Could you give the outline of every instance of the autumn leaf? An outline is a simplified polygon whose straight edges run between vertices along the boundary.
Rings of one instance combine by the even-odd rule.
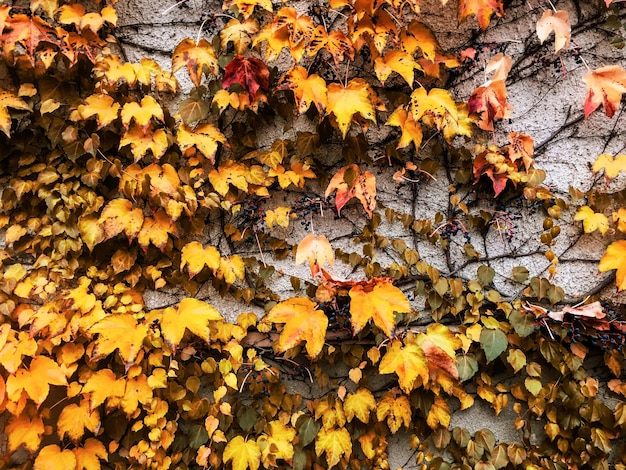
[[[301,114],[307,111],[313,103],[321,116],[323,116],[328,103],[327,96],[327,88],[325,80],[316,74],[308,75],[306,68],[299,66],[295,66],[284,75],[281,79],[278,89],[287,89],[293,91],[297,106],[298,113]]]
[[[373,217],[373,211],[376,205],[376,178],[371,172],[361,172],[356,164],[352,164],[341,168],[332,178],[325,192],[325,199],[336,190],[335,200],[335,204],[339,213],[345,204],[351,199],[355,197],[361,202],[369,217]]]
[[[411,310],[410,303],[402,291],[387,281],[379,281],[371,289],[367,289],[363,286],[357,285],[351,288],[349,294],[351,299],[350,308],[351,322],[354,334],[356,334],[362,330],[370,319],[389,337],[393,336],[395,325],[395,313],[409,313]]]
[[[8,108],[11,108],[21,110],[30,110],[30,106],[19,97],[7,91],[0,89],[0,130],[8,137],[10,137],[11,119]]]
[[[422,141],[423,134],[421,125],[413,119],[413,115],[406,110],[403,106],[399,106],[389,117],[385,125],[400,127],[402,132],[401,137],[396,147],[397,149],[408,147],[412,141],[415,145],[415,149],[419,149]]]
[[[348,422],[352,421],[354,417],[358,418],[361,422],[367,424],[369,421],[370,412],[376,409],[376,401],[371,391],[365,388],[359,388],[356,392],[348,394],[344,402],[344,411]]]
[[[400,44],[403,51],[412,56],[415,54],[416,50],[420,50],[425,59],[429,61],[435,61],[437,54],[440,47],[435,36],[430,28],[423,23],[413,20],[408,27],[402,29],[400,33]]]
[[[17,401],[23,390],[39,407],[46,399],[50,391],[50,385],[62,386],[67,384],[66,376],[63,370],[55,361],[48,357],[44,356],[36,356],[31,362],[27,371],[21,368],[17,370],[15,374],[8,377],[6,383],[6,393],[9,399]]]
[[[162,210],[157,210],[154,215],[154,217],[149,217],[145,218],[142,226],[137,238],[140,245],[145,252],[147,251],[150,244],[152,244],[160,250],[164,251],[169,240],[168,235],[177,236],[176,227],[170,217]]]
[[[76,458],[72,450],[66,449],[62,450],[58,445],[47,445],[40,450],[35,460],[33,468],[35,470],[47,470],[70,469],[76,468]]]
[[[230,285],[234,283],[238,280],[243,280],[245,273],[245,266],[242,258],[238,255],[234,255],[227,258],[220,258],[220,265],[217,272],[218,278],[223,279],[226,284]]]
[[[268,468],[279,459],[287,461],[291,460],[294,455],[294,451],[293,442],[296,436],[296,430],[284,424],[277,420],[274,420],[269,423],[269,429],[257,438],[257,443],[261,451],[261,456],[264,466]]]
[[[115,373],[108,369],[103,369],[93,373],[92,375],[88,377],[81,391],[83,395],[88,395],[90,405],[90,409],[94,409],[102,404],[109,398],[119,398],[124,394],[125,388],[125,383],[124,379],[116,377]]]
[[[243,15],[244,19],[248,19],[254,12],[255,7],[261,8],[269,12],[273,12],[273,6],[271,0],[224,0],[223,10],[229,9],[233,9],[233,7],[236,7],[236,11]]]
[[[111,123],[118,118],[120,107],[109,94],[93,94],[85,99],[84,103],[78,106],[77,111],[82,119],[86,119],[95,116],[98,124],[98,129],[101,129]]]
[[[118,350],[121,357],[127,365],[132,364],[142,348],[143,342],[148,333],[148,326],[142,323],[138,323],[136,319],[130,314],[113,314],[104,318],[91,327],[89,331],[94,334],[99,334],[94,344],[92,357],[95,359],[104,357],[112,353],[113,351]]]
[[[181,252],[181,263],[180,268],[181,272],[186,266],[190,279],[202,271],[205,266],[214,272],[220,267],[220,254],[216,247],[210,245],[205,247],[198,241],[194,241],[185,245]]]
[[[384,83],[392,72],[398,73],[411,87],[414,81],[414,70],[421,68],[411,55],[402,51],[389,51],[382,57],[377,57],[374,61],[374,70],[379,81],[384,85]]]
[[[223,90],[226,90],[235,83],[240,85],[247,93],[251,102],[255,100],[256,96],[259,91],[266,92],[269,86],[269,71],[265,63],[258,59],[253,57],[248,58],[241,56],[237,56],[226,66],[222,83]]]
[[[412,407],[406,395],[401,395],[399,389],[395,388],[384,394],[377,404],[376,415],[378,421],[383,422],[386,417],[386,422],[391,432],[395,434],[403,424],[407,428],[411,427],[412,417]]]
[[[33,453],[38,450],[45,430],[43,421],[41,417],[37,415],[30,417],[24,412],[18,416],[10,416],[6,427],[4,431],[8,437],[8,448],[9,452],[13,452],[23,445],[25,449]]]
[[[327,238],[322,235],[317,236],[312,233],[303,238],[298,245],[296,252],[296,265],[300,264],[307,260],[308,260],[312,276],[316,275],[324,265],[327,262],[332,267],[334,263],[334,252]]]
[[[185,298],[180,303],[177,309],[170,307],[163,310],[162,316],[160,322],[160,327],[163,337],[172,350],[176,349],[180,343],[186,329],[201,338],[208,343],[210,334],[208,322],[213,321],[223,320],[221,314],[212,306],[202,301],[192,298]]]
[[[187,68],[190,77],[195,86],[199,86],[202,79],[203,73],[209,72],[215,76],[219,74],[219,68],[217,58],[214,50],[210,43],[205,39],[200,39],[197,44],[191,39],[187,38],[177,45],[173,52],[172,59],[172,72],[176,72],[183,67]]]
[[[145,374],[141,374],[137,378],[133,378],[126,380],[125,388],[122,395],[119,399],[111,399],[111,402],[115,403],[115,407],[121,405],[121,409],[129,416],[135,413],[140,403],[145,405],[153,401],[153,390],[149,383]]]
[[[594,173],[604,170],[605,177],[610,180],[614,179],[622,172],[626,172],[626,154],[621,154],[615,157],[609,154],[600,154],[594,162],[592,169]]]
[[[428,366],[428,362],[422,349],[416,344],[412,343],[408,343],[403,346],[402,342],[397,340],[393,340],[387,350],[380,363],[378,371],[382,374],[398,374],[400,388],[407,394],[410,394],[414,387],[418,378],[422,380],[418,385],[427,384],[429,375]]]
[[[500,17],[504,16],[504,8],[501,0],[459,0],[459,23],[463,22],[467,17],[473,14],[477,16],[478,23],[481,29],[484,30],[489,26],[490,18],[493,13]]]
[[[139,208],[134,208],[130,200],[122,198],[118,198],[110,201],[104,208],[100,217],[100,221],[104,226],[105,240],[112,238],[121,233],[124,232],[128,239],[132,241],[138,234],[143,224],[144,220],[143,211]]]
[[[618,240],[618,241],[611,243],[608,247],[606,252],[600,261],[598,268],[600,272],[604,272],[615,269],[617,270],[616,275],[616,284],[619,291],[626,289],[626,240]]]
[[[331,83],[328,87],[328,103],[326,115],[333,114],[344,139],[349,131],[354,116],[359,115],[365,119],[376,123],[375,110],[372,103],[370,87],[363,79],[356,78],[349,81],[347,87],[337,83]]]
[[[315,56],[322,50],[331,55],[334,61],[335,65],[339,65],[346,58],[354,60],[354,48],[351,40],[340,30],[334,30],[329,33],[322,25],[318,25],[314,30],[307,48],[307,56]]]
[[[589,72],[584,76],[583,80],[586,84],[588,89],[584,107],[585,119],[602,104],[603,104],[607,117],[611,118],[619,106],[623,93],[626,92],[626,71],[618,65],[608,65]]]
[[[181,124],[178,129],[176,138],[179,148],[184,152],[194,146],[213,164],[215,160],[215,155],[218,148],[218,144],[226,144],[226,139],[219,129],[209,123],[205,123],[198,126],[193,130],[185,124]]]
[[[277,225],[284,228],[288,227],[290,219],[295,217],[295,214],[292,213],[291,207],[283,206],[279,206],[272,209],[266,210],[265,215],[265,223],[269,229],[272,229],[274,225]]]
[[[479,128],[486,130],[493,130],[493,121],[499,119],[505,119],[509,117],[512,108],[507,101],[507,90],[504,82],[510,70],[512,61],[511,57],[505,55],[501,53],[494,57],[487,65],[485,69],[485,74],[494,73],[492,78],[479,87],[473,92],[468,101],[468,109],[470,113],[476,113],[480,114]]]
[[[169,146],[169,141],[168,136],[163,129],[158,129],[151,131],[147,129],[143,130],[138,126],[134,125],[124,133],[120,140],[119,149],[130,144],[135,163],[144,158],[146,154],[150,151],[155,159],[160,159],[165,153]]]
[[[101,467],[99,460],[108,460],[108,453],[102,442],[94,438],[88,438],[84,443],[82,447],[74,447],[72,450],[76,458],[77,465],[75,470],[99,470]]]
[[[241,436],[236,436],[228,442],[223,453],[223,459],[225,463],[231,461],[233,470],[244,470],[249,469],[254,470],[258,470],[261,460],[261,452],[257,443],[255,440],[250,438],[246,440]]]
[[[534,160],[532,157],[534,153],[534,141],[532,137],[526,134],[515,132],[510,132],[509,137],[510,143],[508,147],[508,153],[509,159],[513,162],[521,158],[527,171],[532,167]]]
[[[323,347],[328,323],[328,318],[322,310],[316,309],[316,304],[307,298],[293,297],[278,304],[270,310],[269,314],[264,318],[264,322],[275,323],[285,323],[276,346],[277,352],[284,352],[306,341],[306,349],[309,357],[314,358],[319,355]]]
[[[574,220],[583,221],[584,233],[591,233],[598,229],[603,236],[609,230],[609,222],[607,217],[601,213],[595,213],[589,206],[581,206],[575,215]]]
[[[442,396],[436,396],[432,405],[431,406],[427,416],[426,422],[431,429],[436,429],[440,426],[447,429],[450,424],[451,415],[450,410],[446,401]]]
[[[224,26],[220,32],[221,49],[226,50],[229,43],[233,43],[235,53],[238,55],[243,55],[252,41],[259,29],[259,26],[256,20],[252,19],[246,19],[243,23],[236,19],[232,19]]]
[[[569,46],[571,35],[571,25],[567,11],[561,10],[553,12],[552,10],[546,9],[541,18],[537,21],[536,30],[538,37],[542,44],[553,30],[555,34],[555,52],[559,52],[560,50]]]
[[[42,45],[47,43],[56,46],[61,46],[62,42],[59,32],[49,24],[36,15],[15,14],[9,17],[3,22],[4,30],[2,37],[3,46],[2,50],[5,60],[10,52],[15,53],[17,44],[23,46],[30,63],[34,68],[36,60],[36,50]],[[2,29],[0,26],[0,33]]]
[[[76,444],[83,436],[86,429],[96,434],[101,425],[100,415],[97,409],[90,409],[89,401],[83,400],[80,405],[74,404],[70,404],[64,407],[59,416],[57,422],[57,432],[61,441],[66,435]]]
[[[150,96],[145,96],[141,101],[141,103],[131,102],[124,104],[120,114],[123,125],[128,129],[129,125],[133,121],[145,131],[153,118],[161,122],[164,122],[164,114],[162,108],[154,98]]]
[[[318,457],[325,453],[328,469],[339,463],[342,457],[349,458],[352,453],[352,440],[350,434],[346,428],[342,427],[333,429],[322,428],[318,433],[315,440],[315,452]]]

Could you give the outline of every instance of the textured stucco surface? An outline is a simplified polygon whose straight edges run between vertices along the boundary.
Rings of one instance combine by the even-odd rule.
[[[586,120],[582,119],[585,88],[582,78],[586,72],[585,64],[576,61],[573,50],[577,49],[591,69],[613,63],[626,64],[624,51],[609,46],[610,36],[599,27],[585,27],[577,23],[577,14],[572,2],[557,2],[557,8],[570,11],[574,31],[570,50],[561,55],[562,61],[556,60],[551,39],[541,48],[534,33],[535,24],[542,12],[533,2],[513,2],[502,19],[494,19],[487,32],[479,34],[474,17],[458,27],[454,1],[443,7],[433,0],[423,3],[422,21],[431,26],[444,48],[457,51],[467,47],[484,47],[478,61],[483,64],[500,50],[513,57],[514,66],[507,84],[509,100],[513,107],[511,119],[498,125],[494,134],[489,137],[496,143],[505,145],[508,132],[517,131],[530,134],[536,142],[536,166],[547,171],[547,184],[559,195],[566,197],[570,185],[585,192],[595,183],[589,166],[601,152],[617,154],[624,151],[626,122],[620,109],[612,120],[599,111]],[[215,4],[198,0],[189,0],[184,8],[170,8],[175,2],[168,0],[120,0],[117,6],[120,18],[117,36],[127,58],[133,61],[148,55],[169,69],[171,52],[179,41],[187,37],[195,38],[204,14],[221,11]],[[539,238],[543,216],[531,213],[518,221],[512,239],[504,242],[493,229],[484,238],[474,237],[473,242],[480,253],[495,259],[489,263],[496,270],[495,287],[510,297],[520,296],[521,287],[510,281],[511,268],[521,265],[527,266],[531,275],[546,275],[549,263],[543,255],[534,253],[542,248]],[[572,213],[565,213],[561,222],[561,235],[556,239],[553,249],[561,261],[554,282],[565,289],[568,299],[573,300],[597,286],[607,275],[597,272],[597,263],[608,240],[598,235],[581,235],[581,224],[573,221]],[[392,179],[394,168],[384,169],[377,174],[378,201],[382,205],[426,219],[447,206],[448,184],[442,169],[435,176],[438,181],[425,180],[415,195],[408,186],[399,189]],[[327,236],[336,248],[344,246],[354,250],[352,234],[355,226],[365,223],[360,205],[349,204],[338,219],[330,210],[314,216],[312,222],[316,232]],[[475,405],[471,410],[453,413],[452,425],[465,427],[472,432],[487,427],[502,441],[514,441],[520,439],[513,427],[514,415],[509,407],[496,419],[490,410]],[[458,253],[448,265],[440,248],[420,240],[416,242],[396,225],[390,227],[383,222],[381,232],[392,238],[400,238],[419,252],[421,257],[442,271],[464,277],[473,277],[479,264],[471,263],[459,269],[466,259]],[[293,257],[271,263],[286,274],[275,278],[273,289],[285,295],[292,294],[289,276],[311,279],[306,265],[295,266]],[[458,100],[466,100],[474,89],[483,83],[484,75],[479,67],[464,71],[454,78],[454,93]],[[228,319],[235,319],[239,313],[254,308],[224,299],[206,287],[197,294],[198,298],[209,299]],[[390,466],[412,468],[411,454],[400,436],[396,436],[390,456]],[[174,304],[182,293],[166,291],[149,293],[146,299],[148,309]],[[294,245],[308,233],[300,224],[273,232]],[[267,209],[302,197],[302,193],[286,193],[264,203]],[[281,137],[283,129],[267,129],[260,138],[261,144]],[[333,271],[336,277],[360,276],[339,263]],[[394,262],[393,251],[379,253],[377,260],[382,266]],[[220,234],[209,227],[206,239],[212,243],[224,243]],[[603,296],[614,301],[620,301],[613,286],[604,289]],[[176,75],[184,89],[191,84],[182,70]],[[260,256],[257,246],[251,245],[242,255]],[[478,206],[494,209],[494,202],[486,198],[478,202]],[[585,18],[594,15],[594,7],[588,5],[580,14]],[[619,178],[610,184],[612,189],[624,186],[624,181]],[[421,310],[424,299],[415,298],[414,309]],[[368,131],[368,138],[375,139],[375,132],[389,132],[383,129]],[[278,66],[283,68],[291,64],[278,62]],[[336,156],[328,155],[330,162],[336,161]]]

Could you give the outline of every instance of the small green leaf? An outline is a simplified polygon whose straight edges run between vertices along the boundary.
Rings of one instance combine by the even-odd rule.
[[[473,377],[478,370],[478,364],[476,360],[473,355],[457,355],[457,368],[459,375],[459,380],[465,381]]]
[[[313,419],[309,417],[307,417],[300,426],[298,430],[298,435],[300,444],[305,447],[312,442],[315,438],[321,426],[321,424],[317,422]]]
[[[502,330],[496,329],[495,330],[483,329],[481,332],[479,340],[482,348],[484,350],[487,361],[490,362],[498,357],[503,352],[506,350],[508,343],[506,334]]]
[[[517,310],[513,310],[509,317],[509,321],[515,330],[518,335],[523,338],[528,336],[534,332],[536,325],[531,315],[524,314]]]
[[[478,278],[482,285],[485,286],[491,283],[495,276],[495,271],[493,268],[483,265],[478,268],[477,273]]]
[[[523,266],[517,266],[512,269],[512,276],[515,281],[521,283],[523,283],[527,281],[529,276],[529,272],[527,268]]]

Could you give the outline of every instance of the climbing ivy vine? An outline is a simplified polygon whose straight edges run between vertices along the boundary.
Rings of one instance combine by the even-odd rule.
[[[622,306],[599,301],[601,289],[626,290],[626,210],[624,192],[605,185],[626,172],[626,156],[599,152],[592,169],[598,177],[591,190],[559,195],[544,183],[547,174],[535,162],[535,141],[527,131],[504,132],[501,122],[510,118],[506,79],[518,65],[506,52],[476,45],[446,52],[422,17],[417,0],[336,0],[308,3],[232,0],[200,20],[197,37],[183,40],[172,51],[170,68],[149,58],[128,62],[116,37],[115,1],[34,0],[0,5],[0,228],[0,421],[3,425],[0,468],[68,469],[133,468],[294,468],[389,468],[388,443],[397,434],[413,452],[407,468],[510,469],[626,468],[626,384],[621,380],[625,329]],[[560,264],[554,248],[564,214],[571,214],[585,233],[613,234],[597,267],[610,275],[587,295],[572,298],[554,281]],[[509,272],[497,272],[473,241],[492,232],[505,244],[522,214],[544,219],[537,237],[549,267],[538,273],[520,263]],[[614,117],[626,88],[626,71],[616,63],[581,73],[588,92],[579,112]],[[537,36],[531,46],[558,62],[571,46],[570,14],[548,3],[536,11]],[[441,208],[427,217],[380,201],[376,193],[383,183],[413,194],[427,194],[437,177],[449,183]],[[488,427],[472,432],[450,423],[454,413],[479,405],[512,415],[519,440],[503,443]],[[501,0],[458,0],[458,19],[483,31],[506,14]],[[481,66],[486,80],[464,101],[450,90],[451,76]],[[619,48],[625,8],[610,1],[594,4]],[[335,240],[323,225],[335,218],[355,227],[350,236]],[[161,306],[148,306],[147,298],[165,290],[177,299]],[[420,253],[420,245],[439,249],[444,260],[439,265]],[[192,89],[181,92],[176,75],[190,81]],[[518,292],[503,291],[496,275]]]

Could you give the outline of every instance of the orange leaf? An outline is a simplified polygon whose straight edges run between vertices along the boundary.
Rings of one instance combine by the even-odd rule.
[[[339,214],[344,205],[351,199],[355,197],[360,200],[368,215],[371,219],[376,203],[376,180],[374,175],[369,172],[361,173],[356,163],[342,168],[337,172],[331,180],[325,192],[326,199],[336,189],[335,202]]]
[[[515,132],[511,132],[509,135],[510,144],[508,147],[508,156],[513,163],[521,157],[527,172],[535,161],[532,157],[534,152],[534,141],[532,137],[526,134]]]
[[[185,66],[194,85],[199,86],[202,78],[203,73],[205,73],[205,67],[211,74],[216,75],[219,73],[219,67],[216,55],[214,50],[210,43],[205,39],[201,39],[197,44],[191,39],[187,38],[177,45],[173,52],[172,61],[172,72],[175,72]]]
[[[146,218],[138,235],[138,240],[139,244],[143,249],[146,253],[150,244],[151,243],[160,250],[164,251],[169,240],[168,234],[169,235],[177,236],[177,231],[176,226],[163,210],[159,209],[154,215],[154,218],[150,217]]]
[[[10,400],[17,401],[23,390],[39,407],[46,399],[50,391],[50,385],[67,385],[67,380],[63,369],[53,360],[45,356],[37,356],[31,361],[28,372],[24,369],[18,369],[14,375],[9,375],[6,385],[6,392]]]
[[[106,356],[112,353],[113,351],[118,350],[121,357],[127,365],[132,364],[142,348],[144,339],[148,334],[148,326],[138,322],[131,314],[112,314],[99,321],[88,330],[91,333],[99,334],[98,338],[94,341],[94,345],[92,357],[98,359]]]
[[[25,413],[18,416],[12,416],[9,421],[4,431],[8,437],[8,448],[9,452],[13,452],[23,445],[25,449],[31,452],[36,452],[40,447],[42,436],[45,431],[44,425],[41,417],[37,416],[29,418]]]
[[[115,373],[108,369],[103,369],[95,372],[88,378],[81,391],[82,394],[89,394],[90,409],[94,409],[102,404],[108,398],[119,398],[124,394],[125,386],[125,381],[116,377]]]
[[[398,375],[400,388],[407,394],[410,394],[416,384],[416,379],[421,378],[421,382],[416,385],[422,385],[427,383],[429,375],[428,362],[422,349],[416,344],[408,343],[403,346],[401,341],[393,340],[390,346],[388,346],[385,354],[381,360],[378,371],[382,374],[389,374],[394,373]]]
[[[301,114],[305,112],[310,108],[311,104],[315,105],[320,116],[323,116],[327,105],[327,88],[325,80],[316,74],[309,75],[306,69],[300,66],[295,66],[283,76],[280,83],[279,89],[288,89],[293,91],[298,108],[298,113]]]
[[[279,303],[271,309],[263,321],[274,323],[285,323],[276,346],[277,352],[284,352],[306,341],[306,349],[309,357],[314,358],[320,353],[323,347],[328,323],[328,319],[324,312],[316,309],[316,304],[307,298],[295,297]]]
[[[491,15],[495,12],[497,16],[502,17],[504,13],[503,5],[501,0],[460,0],[459,5],[459,23],[463,22],[469,15],[476,14],[479,26],[484,31],[489,25]]]
[[[0,130],[8,137],[10,137],[11,117],[8,111],[9,107],[14,109],[25,110],[30,110],[30,106],[20,98],[7,91],[0,89]]]
[[[510,117],[510,111],[513,107],[508,104],[506,87],[503,80],[489,81],[488,84],[478,87],[472,94],[468,102],[468,108],[470,113],[476,113],[480,114],[479,127],[484,130],[494,130],[493,121],[499,119],[506,119]]]
[[[236,6],[237,11],[242,14],[245,19],[249,18],[254,12],[254,8],[258,6],[258,7],[270,12],[274,11],[273,10],[273,6],[271,0],[224,0],[223,10],[231,9]]]
[[[138,125],[134,125],[125,132],[120,140],[119,149],[130,145],[135,163],[140,160],[150,151],[155,159],[160,159],[165,153],[169,146],[168,134],[162,129],[158,129],[151,131],[148,129],[141,129]]]
[[[388,51],[384,57],[377,57],[374,61],[374,70],[379,81],[384,85],[384,83],[392,72],[396,72],[412,87],[414,80],[414,70],[420,67],[410,54],[402,51]]]
[[[408,429],[412,421],[412,407],[406,395],[400,395],[399,389],[395,388],[384,394],[378,403],[376,411],[378,421],[382,422],[385,418],[390,431],[395,434],[403,424]]]
[[[370,319],[388,336],[392,337],[396,323],[395,318],[395,312],[402,313],[409,313],[411,310],[410,304],[408,300],[401,290],[386,281],[382,281],[377,283],[370,289],[366,290],[364,286],[358,285],[351,288],[349,294],[351,299],[350,306],[351,322],[355,334],[361,331]]]
[[[298,245],[296,252],[296,265],[300,264],[308,259],[311,273],[314,277],[317,274],[326,262],[332,267],[334,263],[334,252],[327,238],[323,235],[317,236],[312,233],[305,237]]]
[[[350,81],[346,87],[337,83],[331,83],[328,87],[328,104],[326,115],[333,114],[344,139],[348,132],[354,116],[359,115],[368,120],[376,123],[375,112],[371,97],[374,94],[365,80],[359,78],[355,78]]]
[[[187,265],[187,269],[190,279],[199,273],[205,266],[214,272],[220,267],[220,255],[218,250],[213,246],[203,247],[201,243],[194,241],[185,245],[181,252],[181,263],[180,268],[181,272]]]
[[[587,73],[583,79],[587,86],[588,90],[584,106],[585,118],[587,118],[602,103],[607,117],[611,118],[619,106],[623,93],[626,92],[626,71],[618,65],[609,65]]]
[[[77,111],[82,119],[87,119],[95,115],[98,123],[98,130],[109,124],[118,118],[120,106],[112,97],[106,94],[95,94],[86,98],[84,103],[78,106]]]
[[[143,211],[139,208],[133,208],[133,204],[129,199],[119,198],[111,201],[105,206],[100,217],[100,223],[104,224],[105,240],[112,238],[124,231],[129,240],[133,240],[138,234],[143,224],[144,220]]]
[[[61,441],[66,435],[75,443],[79,441],[83,436],[86,429],[96,434],[101,425],[100,415],[97,409],[92,410],[89,406],[89,402],[85,400],[81,402],[80,406],[76,404],[71,404],[64,407],[57,421],[57,432]]]
[[[541,18],[537,21],[536,28],[537,34],[542,44],[553,30],[555,34],[555,52],[559,52],[563,47],[567,48],[569,45],[571,37],[571,25],[567,11],[561,10],[554,12],[548,8],[544,12]]]
[[[316,56],[322,49],[330,54],[333,58],[335,65],[339,65],[346,57],[353,61],[354,57],[354,50],[352,42],[341,30],[334,30],[329,33],[322,25],[318,25],[315,29],[313,33],[307,49],[308,56]]]
[[[58,445],[48,445],[41,449],[35,460],[33,468],[35,470],[47,470],[70,469],[76,469],[76,458],[73,452],[67,449],[62,450]]]
[[[607,251],[600,261],[598,268],[600,272],[604,272],[615,269],[617,270],[616,275],[616,284],[619,291],[626,289],[626,240],[619,240],[610,244]]]
[[[135,378],[127,380],[125,390],[121,398],[120,402],[122,409],[127,415],[131,415],[136,412],[139,403],[146,404],[150,403],[153,399],[153,390],[149,385],[147,377],[143,374]]]
[[[212,306],[202,301],[192,298],[185,298],[180,303],[177,309],[169,307],[164,310],[160,324],[163,337],[169,346],[174,350],[180,343],[186,329],[198,336],[208,343],[210,334],[208,322],[213,321],[223,320],[223,318],[217,310]]]
[[[90,438],[85,441],[82,447],[75,447],[72,451],[76,457],[77,465],[76,470],[99,470],[102,468],[98,459],[107,460],[108,454],[104,444],[95,438]]]

